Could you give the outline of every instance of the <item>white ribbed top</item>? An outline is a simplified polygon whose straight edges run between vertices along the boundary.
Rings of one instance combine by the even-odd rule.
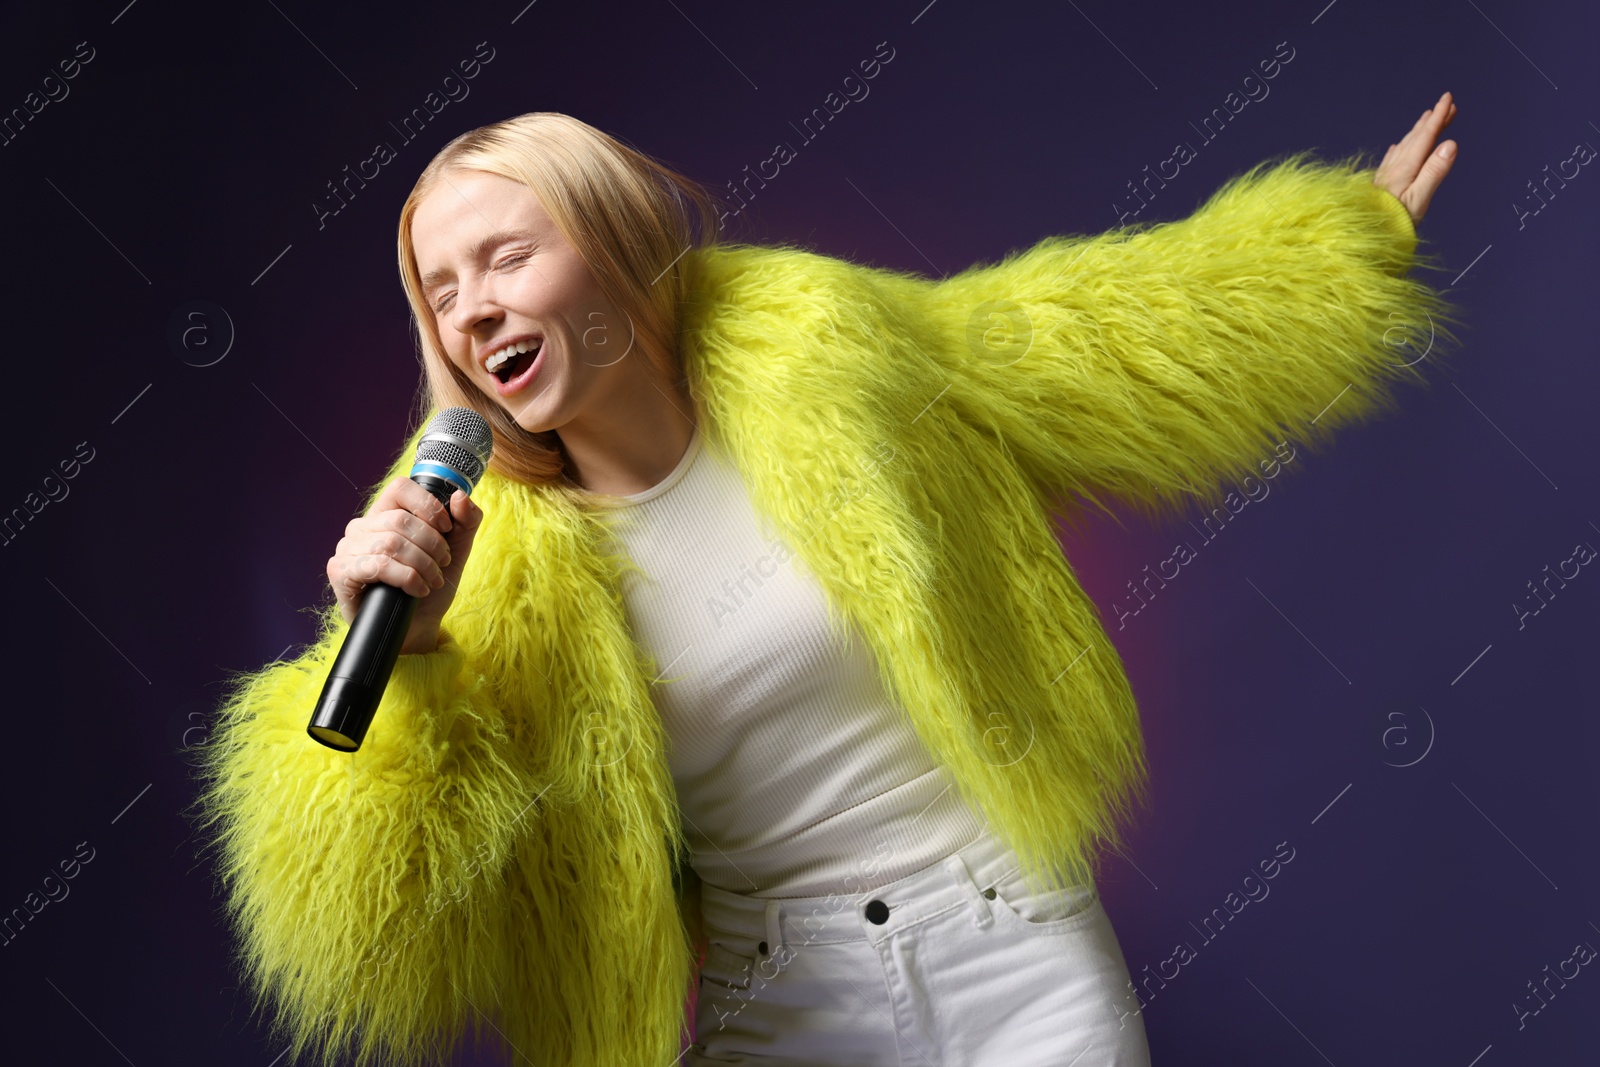
[[[848,642],[835,641],[827,626],[824,594],[804,565],[753,509],[738,471],[703,440],[697,428],[681,461],[662,482],[636,495],[599,497],[607,522],[640,573],[626,573],[623,590],[634,636],[655,658],[662,675],[653,691],[669,740],[669,760],[696,872],[707,884],[759,898],[855,893],[887,884],[942,859],[977,838],[983,825],[918,738],[906,713],[878,680],[875,657],[853,625]]]

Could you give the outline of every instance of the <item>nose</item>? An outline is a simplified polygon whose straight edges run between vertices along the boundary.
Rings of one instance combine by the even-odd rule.
[[[491,326],[503,318],[504,312],[493,300],[488,287],[464,282],[458,288],[455,304],[451,312],[454,327],[463,334],[470,335],[481,332],[487,326]]]

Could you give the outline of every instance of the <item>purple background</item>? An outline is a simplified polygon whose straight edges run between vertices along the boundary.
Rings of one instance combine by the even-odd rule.
[[[203,735],[224,670],[256,667],[308,638],[333,546],[400,440],[419,375],[393,255],[399,203],[432,153],[457,132],[532,109],[570,112],[718,188],[767,156],[883,40],[895,59],[755,200],[738,235],[941,276],[1055,233],[1106,231],[1127,183],[1186,139],[1200,151],[1142,217],[1185,217],[1228,176],[1281,151],[1384,152],[1446,88],[1457,94],[1459,158],[1420,230],[1471,321],[1452,371],[1402,395],[1400,415],[1351,429],[1326,454],[1301,456],[1211,544],[1199,545],[1185,524],[1091,523],[1063,537],[1140,696],[1154,778],[1153,800],[1100,887],[1136,981],[1187,941],[1198,955],[1148,1001],[1144,1016],[1156,1064],[1572,1063],[1593,1058],[1600,979],[1586,969],[1520,1029],[1512,1004],[1581,942],[1597,945],[1594,675],[1600,580],[1586,569],[1520,631],[1511,604],[1583,541],[1600,546],[1593,325],[1600,177],[1588,166],[1537,215],[1517,220],[1528,182],[1599,139],[1594,16],[1553,4],[1182,5],[810,4],[778,11],[747,3],[380,5],[110,3],[14,11],[0,23],[0,112],[10,112],[85,40],[95,57],[1,152],[14,389],[0,511],[18,507],[82,441],[95,457],[6,547],[12,738],[0,910],[10,912],[84,841],[95,857],[0,953],[9,1046],[68,1063],[275,1062],[234,975],[209,867],[180,811],[194,795],[184,747]],[[221,362],[195,368],[167,341],[170,321],[193,300],[224,307],[237,335]],[[411,145],[389,129],[484,40],[496,57]],[[1270,889],[1208,944],[1193,929],[1281,841],[1296,850]],[[1196,124],[1285,40],[1295,57],[1214,141],[1200,145]],[[398,158],[319,231],[312,204],[381,138],[401,147]],[[1122,630],[1111,605],[1185,537],[1200,555]],[[220,353],[225,328],[215,314],[193,363]]]

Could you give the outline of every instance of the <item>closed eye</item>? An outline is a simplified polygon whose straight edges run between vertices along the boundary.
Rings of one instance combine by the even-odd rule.
[[[504,269],[515,266],[533,255],[531,250],[511,255],[499,261],[497,267]],[[433,308],[436,314],[442,314],[446,309],[452,293],[445,293],[439,297]]]

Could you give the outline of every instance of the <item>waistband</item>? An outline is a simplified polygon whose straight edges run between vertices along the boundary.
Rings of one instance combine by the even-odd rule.
[[[958,906],[971,907],[980,926],[992,922],[990,888],[1021,867],[1017,855],[987,828],[977,838],[948,857],[892,883],[874,888],[791,898],[760,898],[738,894],[704,883],[701,887],[701,918],[710,942],[749,960],[808,945],[866,941],[876,943]]]

